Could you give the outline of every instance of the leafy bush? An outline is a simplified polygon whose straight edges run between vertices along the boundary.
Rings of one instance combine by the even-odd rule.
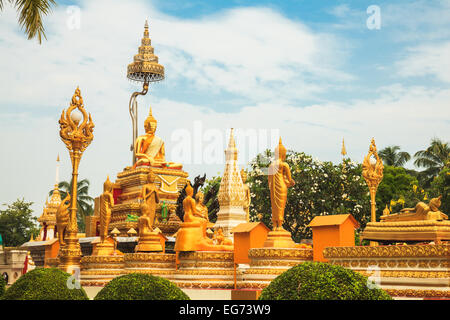
[[[260,300],[391,300],[391,297],[384,291],[377,288],[369,289],[367,285],[367,277],[348,269],[338,266],[317,262],[307,262],[296,266],[288,270],[273,280],[261,293]]]
[[[179,289],[176,285],[169,281],[160,277],[144,274],[133,273],[115,278],[108,283],[96,296],[93,300],[191,300],[181,289]]]
[[[0,274],[0,297],[2,297],[5,292],[6,288],[6,282],[2,276]]]
[[[72,275],[55,268],[37,268],[20,277],[6,292],[2,298],[4,300],[88,300],[86,293],[82,288],[78,289],[74,288],[70,290],[67,285],[67,280]]]

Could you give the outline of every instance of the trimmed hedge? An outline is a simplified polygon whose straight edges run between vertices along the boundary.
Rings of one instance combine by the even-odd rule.
[[[190,298],[180,289],[170,281],[163,278],[146,274],[132,273],[127,275],[117,277],[110,281],[96,296],[93,300],[190,300]]]
[[[0,297],[2,297],[5,292],[6,288],[6,282],[2,276],[0,274]]]
[[[378,288],[370,289],[367,285],[367,277],[348,269],[338,266],[326,263],[314,262],[305,262],[290,269],[280,275],[271,282],[261,293],[260,300],[393,300],[384,290]]]
[[[22,276],[7,290],[1,299],[4,300],[89,300],[83,288],[77,289],[69,289],[67,285],[67,280],[72,275],[55,268],[37,268]]]

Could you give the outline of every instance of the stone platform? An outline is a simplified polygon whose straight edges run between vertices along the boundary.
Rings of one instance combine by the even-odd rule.
[[[441,244],[439,245],[407,245],[343,247],[329,247],[324,249],[324,256],[332,264],[339,265],[356,271],[375,280],[379,279],[379,286],[395,298],[450,298],[450,244]]]
[[[81,259],[81,264],[80,281],[82,286],[103,286],[116,277],[122,275],[124,272],[124,255],[117,255],[115,256],[86,256]]]
[[[299,264],[304,262],[313,260],[313,249],[283,248],[255,248],[249,250],[250,266],[249,268],[241,271],[238,277],[237,288],[240,289],[262,289],[269,285],[272,280],[282,273]]]

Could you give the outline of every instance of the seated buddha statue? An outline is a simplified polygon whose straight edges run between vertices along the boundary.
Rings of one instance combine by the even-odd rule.
[[[198,191],[195,196],[196,204],[196,211],[195,215],[206,220],[206,224],[203,225],[203,230],[204,236],[207,236],[206,231],[207,228],[212,228],[214,225],[214,223],[210,223],[209,219],[208,210],[208,209],[204,203],[204,196],[203,192],[199,191]]]
[[[193,194],[193,189],[189,182],[186,188],[186,197],[183,201],[184,217],[184,221],[181,225],[179,231],[178,229],[174,251],[210,251],[233,250],[233,246],[227,245],[214,245],[212,239],[209,239],[206,234],[206,226],[208,222],[204,217],[200,217],[196,207],[196,201],[192,198]]]
[[[152,115],[152,111],[150,107],[149,115],[144,123],[145,133],[144,135],[139,136],[136,140],[134,148],[135,148],[136,162],[133,166],[133,169],[140,165],[165,168],[181,169],[183,165],[179,163],[169,162],[165,161],[165,152],[164,141],[159,137],[155,135],[156,130],[157,126],[157,121]]]

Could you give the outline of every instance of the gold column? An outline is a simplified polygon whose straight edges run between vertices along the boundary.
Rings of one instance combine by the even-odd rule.
[[[69,273],[73,273],[75,269],[80,267],[81,251],[78,238],[77,213],[77,189],[78,169],[81,158],[84,151],[90,144],[93,138],[93,131],[94,125],[91,118],[91,115],[86,113],[81,95],[80,89],[77,88],[72,98],[71,104],[67,111],[63,110],[61,117],[59,121],[60,127],[60,137],[65,144],[69,151],[72,164],[72,183],[70,204],[69,211],[70,211],[69,220],[64,239],[66,244],[59,249],[59,263],[58,268]],[[78,112],[72,113],[76,108]]]
[[[364,159],[363,164],[362,163],[363,169],[362,174],[369,188],[371,200],[371,222],[376,222],[376,203],[375,199],[377,190],[379,184],[383,178],[383,172],[384,168],[382,160],[378,157],[377,149],[373,137],[371,143],[369,150],[369,152]],[[376,245],[376,242],[371,242],[372,246]]]

